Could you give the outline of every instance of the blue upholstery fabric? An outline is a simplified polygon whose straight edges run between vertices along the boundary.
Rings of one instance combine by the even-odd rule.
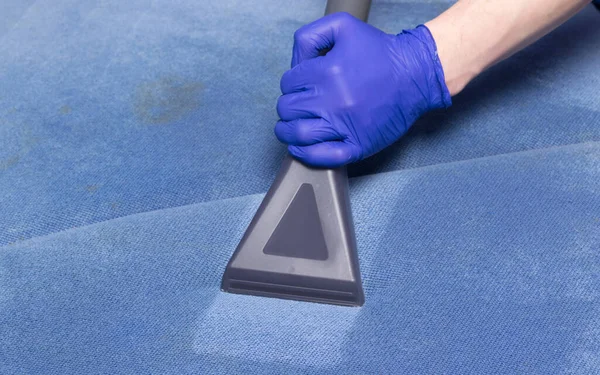
[[[292,31],[323,14],[324,1],[281,2],[203,1],[6,1],[0,15],[0,374],[221,374],[554,373],[587,374],[600,372],[600,104],[599,87],[600,35],[597,12],[592,6],[540,42],[485,73],[456,99],[450,112],[428,115],[399,144],[351,168],[351,196],[366,297],[365,307],[351,308],[224,294],[219,291],[220,278],[225,265],[275,175],[285,148],[272,136],[279,77],[289,64]],[[451,2],[374,1],[370,22],[391,32],[425,21],[449,6]],[[233,127],[244,127],[244,137],[231,138]]]
[[[324,0],[305,1],[289,6],[274,0],[256,2],[179,0],[175,3],[144,0],[94,2],[70,0],[31,3],[28,9],[19,1],[4,1],[13,5],[0,35],[0,202],[3,218],[0,222],[0,245],[135,213],[267,191],[286,149],[276,141],[272,130],[277,119],[275,105],[279,92],[279,79],[290,63],[293,30],[323,14]],[[448,114],[428,116],[395,146],[350,169],[353,176],[600,139],[600,97],[596,92],[600,79],[596,64],[600,55],[600,31],[597,12],[592,7],[531,48],[486,73],[455,100],[455,105]],[[370,22],[390,32],[413,26],[439,14],[451,2],[374,2]],[[242,126],[246,131],[229,131]]]

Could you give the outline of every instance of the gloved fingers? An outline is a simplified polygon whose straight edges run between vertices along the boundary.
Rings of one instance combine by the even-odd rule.
[[[311,91],[304,91],[280,96],[277,103],[277,112],[281,120],[286,121],[290,121],[298,119],[315,118],[322,117],[316,112],[317,104],[315,101],[315,94]]]
[[[335,168],[360,160],[361,154],[360,147],[346,142],[335,141],[333,142],[326,142],[305,146],[289,146],[288,150],[294,157],[305,163],[316,167]]]
[[[346,13],[334,13],[321,18],[298,29],[294,35],[294,42],[292,60],[291,66],[293,67],[306,60],[319,56],[322,52],[332,48],[334,45],[341,25],[353,17]]]
[[[323,61],[323,57],[320,57],[305,61],[284,73],[280,81],[280,87],[282,94],[288,94],[308,90],[314,86],[315,77],[321,66]]]
[[[311,118],[309,119],[300,119],[289,121],[279,121],[275,127],[275,134],[280,141],[289,145],[304,146],[311,145],[317,143],[331,141],[342,140],[343,138],[333,127],[328,121],[322,118]]]

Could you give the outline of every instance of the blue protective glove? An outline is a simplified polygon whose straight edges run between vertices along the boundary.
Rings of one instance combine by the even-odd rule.
[[[297,30],[294,37],[292,68],[284,74],[281,80],[282,96],[278,99],[277,108],[280,119],[275,128],[275,133],[279,140],[289,145],[289,151],[293,156],[309,165],[332,168],[363,159],[376,153],[399,139],[419,117],[430,110],[450,107],[451,100],[433,38],[428,29],[423,25],[396,35],[387,34],[345,13],[336,13],[324,17]],[[324,50],[329,50],[325,56],[320,56]]]

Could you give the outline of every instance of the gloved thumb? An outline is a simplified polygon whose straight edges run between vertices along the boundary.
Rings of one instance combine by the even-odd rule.
[[[352,16],[346,13],[336,13],[325,16],[316,21],[299,28],[294,35],[294,42],[292,60],[291,66],[293,67],[305,60],[317,57],[322,55],[333,47],[338,36],[340,30],[344,23],[354,19]]]

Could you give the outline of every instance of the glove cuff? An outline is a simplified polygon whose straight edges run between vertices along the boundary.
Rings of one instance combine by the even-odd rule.
[[[424,64],[430,65],[430,74],[428,76],[429,82],[428,87],[433,89],[429,91],[429,102],[432,108],[430,109],[449,108],[452,104],[452,99],[448,88],[445,82],[445,77],[442,65],[438,55],[436,43],[428,27],[422,24],[411,30],[404,30],[402,34],[408,34],[414,37],[421,43],[424,48],[422,50],[424,55]]]

